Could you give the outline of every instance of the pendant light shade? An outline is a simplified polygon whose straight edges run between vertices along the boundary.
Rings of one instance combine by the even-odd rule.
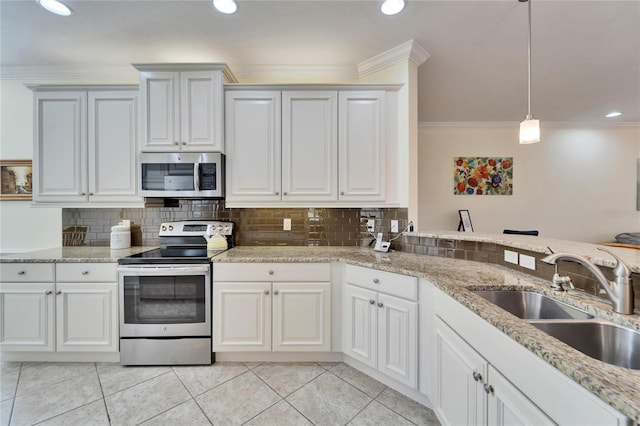
[[[520,129],[519,144],[529,144],[536,143],[540,141],[540,131],[539,120],[530,118],[530,116],[526,117],[520,124]]]
[[[404,9],[405,4],[405,0],[385,0],[381,6],[381,12],[386,15],[393,15],[397,14]]]
[[[528,112],[524,120],[520,123],[519,144],[530,144],[540,142],[540,125],[539,120],[533,118],[531,111],[531,67],[532,69],[531,60],[531,0],[518,0],[521,2],[528,2]]]
[[[219,12],[227,14],[232,14],[236,12],[237,8],[237,6],[234,0],[213,0],[213,4],[214,6]]]
[[[68,16],[72,13],[70,9],[64,4],[56,0],[37,0],[38,3],[44,8],[50,12],[62,16]]]

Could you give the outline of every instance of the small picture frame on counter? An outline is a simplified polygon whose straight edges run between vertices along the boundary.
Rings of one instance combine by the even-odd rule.
[[[469,232],[473,232],[473,228],[470,216],[469,210],[458,210],[459,215],[460,219],[458,227],[458,231]]]
[[[0,160],[1,177],[0,180],[0,201],[32,201],[32,160]]]

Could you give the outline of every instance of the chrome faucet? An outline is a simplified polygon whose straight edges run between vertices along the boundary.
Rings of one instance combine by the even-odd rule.
[[[567,253],[555,253],[545,257],[542,261],[549,264],[556,265],[556,275],[554,273],[553,284],[562,288],[562,284],[566,283],[570,284],[570,277],[560,277],[557,273],[557,260],[567,260],[574,261],[581,264],[594,275],[598,283],[604,290],[612,302],[614,311],[623,314],[634,314],[634,301],[633,288],[630,269],[621,259],[611,252],[603,248],[598,247],[598,249],[607,253],[616,259],[617,263],[613,270],[615,281],[609,281],[598,267],[585,257],[578,255]]]

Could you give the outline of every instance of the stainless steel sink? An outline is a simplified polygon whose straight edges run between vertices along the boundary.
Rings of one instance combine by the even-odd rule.
[[[542,294],[525,291],[499,290],[473,291],[473,292],[499,307],[509,312],[519,318],[529,320],[556,319],[591,319],[594,317],[589,314],[564,303],[555,300]]]
[[[640,333],[614,324],[594,320],[582,322],[536,322],[531,324],[550,335],[589,356],[610,364],[631,369],[640,370]]]

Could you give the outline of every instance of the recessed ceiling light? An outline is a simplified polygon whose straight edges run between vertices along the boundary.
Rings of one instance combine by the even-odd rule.
[[[386,15],[394,15],[402,11],[405,5],[405,0],[385,0],[381,6],[381,12]]]
[[[609,113],[604,117],[609,118],[617,117],[621,115],[622,115],[622,113],[617,111],[614,111]]]
[[[71,10],[67,6],[60,2],[56,0],[36,0],[42,7],[51,12],[55,14],[63,16],[67,16],[71,15]]]
[[[227,14],[232,14],[236,12],[237,8],[237,6],[234,0],[213,0],[213,4],[214,6],[219,12]]]

